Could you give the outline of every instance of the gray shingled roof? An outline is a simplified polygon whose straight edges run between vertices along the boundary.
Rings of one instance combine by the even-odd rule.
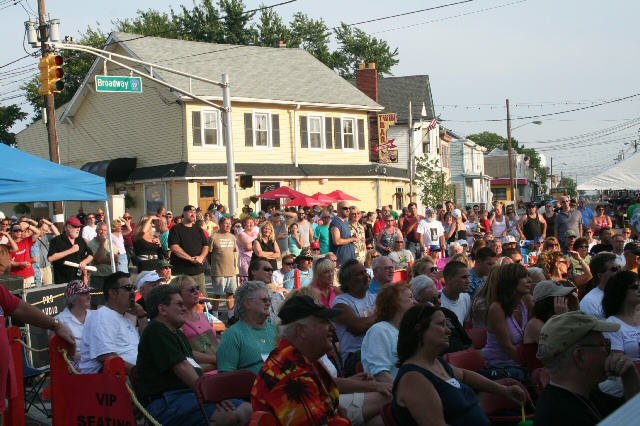
[[[408,122],[409,102],[412,101],[412,113],[414,122],[420,120],[423,101],[425,105],[428,120],[432,120],[435,116],[429,79],[429,75],[414,75],[416,76],[393,77],[378,77],[378,103],[384,107],[384,112],[397,112],[397,122]],[[357,81],[353,79],[349,82],[355,86]]]
[[[236,163],[236,173],[243,173],[250,174],[256,177],[278,177],[282,176],[291,177],[321,177],[378,176],[378,172],[374,171],[375,165],[326,165],[302,164],[296,167],[292,164],[264,164]],[[164,178],[190,177],[194,178],[203,177],[225,177],[227,172],[226,163],[205,164],[181,162],[157,166],[138,168],[129,176],[128,180],[134,181]],[[383,167],[387,177],[408,178],[406,169],[391,167]]]
[[[112,37],[143,60],[219,81],[223,72],[229,75],[232,98],[239,98],[325,104],[332,105],[347,105],[364,107],[375,110],[381,107],[303,49],[287,48],[271,48],[248,46],[226,45],[142,36],[128,33],[112,33]],[[207,96],[222,96],[222,90],[214,85],[198,82],[194,80],[192,84],[193,94]],[[155,69],[154,72],[167,82],[181,88],[188,88],[188,78]]]

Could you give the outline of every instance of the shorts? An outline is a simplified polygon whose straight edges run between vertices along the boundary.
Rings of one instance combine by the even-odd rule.
[[[163,397],[155,400],[146,406],[146,408],[150,415],[160,423],[165,426],[198,425],[209,425],[209,421],[205,421],[201,408],[192,389],[189,389],[164,392]],[[207,403],[204,407],[208,417],[210,419],[217,409],[217,404]],[[237,409],[244,401],[237,399],[230,400]]]
[[[356,393],[340,394],[340,405],[344,407],[347,411],[347,418],[351,421],[353,425],[364,425],[363,411],[364,401],[364,393],[362,392]]]
[[[212,276],[212,281],[213,291],[215,295],[220,296],[227,294],[235,294],[237,287],[237,279],[235,276],[229,277],[218,277]]]

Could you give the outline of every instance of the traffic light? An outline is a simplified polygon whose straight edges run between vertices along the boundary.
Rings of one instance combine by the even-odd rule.
[[[63,57],[59,55],[48,54],[40,60],[39,65],[40,73],[39,80],[41,84],[39,91],[40,95],[47,95],[61,92],[64,88],[64,82],[60,79],[64,76],[64,72],[62,68],[64,61]]]

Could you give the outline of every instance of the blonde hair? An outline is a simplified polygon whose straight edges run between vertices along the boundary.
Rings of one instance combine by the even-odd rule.
[[[260,238],[264,238],[263,232],[265,228],[266,229],[270,228],[271,232],[268,238],[268,241],[273,242],[275,242],[275,231],[273,226],[270,221],[264,221],[260,227]]]

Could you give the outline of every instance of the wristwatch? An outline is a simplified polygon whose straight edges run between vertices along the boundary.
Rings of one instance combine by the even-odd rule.
[[[49,330],[54,331],[57,325],[61,323],[60,322],[58,318],[54,318],[54,323],[49,329]]]

